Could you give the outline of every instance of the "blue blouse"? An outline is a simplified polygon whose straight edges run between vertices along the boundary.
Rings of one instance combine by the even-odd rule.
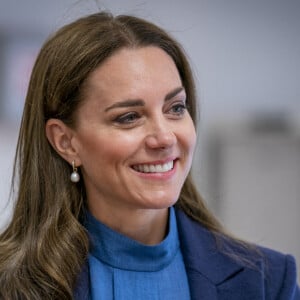
[[[90,289],[92,299],[103,299],[108,300],[112,299],[129,300],[135,299],[152,300],[160,299],[167,300],[181,300],[190,299],[190,295],[187,277],[185,268],[180,248],[175,214],[174,209],[170,207],[169,220],[169,232],[166,238],[159,245],[148,246],[131,239],[111,229],[97,220],[90,214],[87,215],[86,227],[89,233],[91,241],[91,247],[88,260],[90,272]]]

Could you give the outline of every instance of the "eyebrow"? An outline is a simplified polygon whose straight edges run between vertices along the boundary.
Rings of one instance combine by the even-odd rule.
[[[115,108],[131,107],[140,106],[144,106],[145,104],[145,102],[141,99],[128,99],[126,100],[117,102],[110,106],[105,109],[105,112]],[[173,90],[166,95],[164,100],[167,101],[171,99],[184,90],[184,87],[180,86],[182,87],[178,87]]]
[[[168,93],[165,97],[165,101],[167,101],[171,99],[181,92],[182,90],[183,92],[184,88],[185,87],[181,86],[177,88],[176,88],[172,91]]]
[[[143,100],[139,99],[130,99],[126,100],[114,103],[114,104],[106,108],[105,111],[106,112],[112,109],[116,108],[129,107],[142,106],[146,103]]]

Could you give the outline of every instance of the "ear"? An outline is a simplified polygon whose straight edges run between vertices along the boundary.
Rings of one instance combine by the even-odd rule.
[[[74,135],[74,131],[59,119],[49,119],[46,123],[46,136],[49,142],[57,153],[63,158],[71,164],[74,159],[76,166],[79,166],[81,163],[76,150],[72,144],[72,139]]]

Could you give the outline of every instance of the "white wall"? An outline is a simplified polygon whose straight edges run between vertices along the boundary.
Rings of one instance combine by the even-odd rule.
[[[10,192],[11,180],[13,168],[13,162],[16,144],[17,142],[17,133],[18,129],[14,126],[9,126],[6,124],[0,122],[0,168],[0,229],[4,227],[8,220],[10,216],[12,208],[12,203],[9,199]]]
[[[218,179],[214,187],[219,189],[215,206],[221,219],[231,232],[254,243],[273,248],[286,253],[292,253],[296,258],[300,269],[300,243],[298,238],[300,225],[300,203],[299,199],[300,191],[300,134],[295,134],[291,132],[254,132],[249,129],[235,128],[229,132],[223,129],[219,131],[218,152]]]

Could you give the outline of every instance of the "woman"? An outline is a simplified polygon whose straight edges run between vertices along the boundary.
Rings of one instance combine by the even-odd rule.
[[[189,65],[180,46],[163,30],[143,20],[128,16],[114,17],[107,13],[98,13],[78,20],[62,28],[47,41],[41,50],[33,70],[26,100],[17,149],[15,172],[18,176],[18,194],[12,221],[0,238],[0,299],[236,299],[300,299],[297,283],[294,258],[266,249],[257,248],[231,238],[208,210],[192,183],[190,170],[196,139],[196,99],[193,79]]]

